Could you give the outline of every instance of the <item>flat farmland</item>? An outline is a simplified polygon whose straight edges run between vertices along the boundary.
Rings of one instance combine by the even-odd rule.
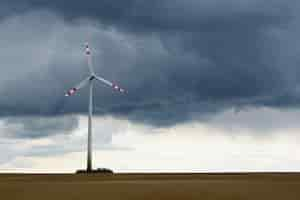
[[[116,174],[112,175],[94,174],[89,175],[83,174],[0,174],[0,199],[7,200],[19,199],[24,200],[47,200],[60,199],[67,200],[92,199],[115,200],[159,200],[163,199],[178,200],[199,199],[208,200],[227,199],[225,200],[251,199],[294,200],[300,200],[300,173],[221,173],[219,174]]]

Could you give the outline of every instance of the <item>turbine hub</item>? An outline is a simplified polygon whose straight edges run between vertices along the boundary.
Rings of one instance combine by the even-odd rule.
[[[89,79],[91,82],[94,78],[95,80],[95,75],[91,75]]]

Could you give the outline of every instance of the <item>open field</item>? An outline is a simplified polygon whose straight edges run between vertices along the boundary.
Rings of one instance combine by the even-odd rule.
[[[37,174],[33,175],[29,174],[0,174],[0,198],[4,200],[22,199],[27,200],[50,200],[54,199],[75,200],[80,199],[127,200],[152,200],[169,199],[174,200],[197,199],[209,200],[224,199],[232,200],[245,199],[266,199],[279,200],[300,199],[300,173],[245,173],[243,174],[125,174],[105,175],[93,174],[95,175],[76,174],[47,175]]]

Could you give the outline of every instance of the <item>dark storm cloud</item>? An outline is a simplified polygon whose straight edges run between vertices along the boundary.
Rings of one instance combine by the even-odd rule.
[[[225,2],[220,0],[205,0],[201,1],[197,0],[154,0],[150,1],[146,0],[128,0],[124,1],[110,0],[104,0],[98,1],[94,0],[86,1],[72,1],[71,3],[56,0],[52,1],[21,0],[19,1],[3,1],[3,9],[8,13],[24,12],[29,10],[42,9],[50,9],[62,15],[68,19],[75,19],[81,17],[86,17],[95,18],[100,21],[109,25],[114,24],[120,25],[126,28],[130,28],[142,30],[162,30],[171,29],[183,31],[192,30],[202,30],[208,28],[216,29],[233,27],[238,26],[250,27],[260,25],[265,25],[271,23],[276,23],[281,20],[290,15],[289,9],[293,7],[296,1],[283,2],[279,0],[271,0],[267,1],[259,0],[229,0]]]
[[[283,2],[278,0],[264,1],[260,0],[200,1],[193,0],[181,1],[177,0],[145,1],[130,0],[126,1],[73,1],[69,4],[62,1],[3,1],[1,27],[1,44],[6,47],[1,50],[2,60],[1,70],[5,73],[0,78],[0,107],[2,116],[13,115],[54,115],[66,113],[86,113],[87,90],[82,90],[76,98],[64,98],[62,94],[68,88],[79,82],[87,73],[81,44],[87,39],[92,43],[96,71],[108,79],[118,82],[130,92],[126,95],[119,95],[100,85],[96,90],[95,105],[97,114],[117,115],[141,122],[157,125],[170,125],[211,114],[233,107],[258,106],[286,107],[299,105],[297,67],[298,61],[299,21],[296,11],[299,3],[291,0]]]

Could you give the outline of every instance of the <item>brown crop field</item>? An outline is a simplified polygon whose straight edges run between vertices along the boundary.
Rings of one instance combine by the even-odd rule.
[[[229,174],[120,174],[108,175],[94,174],[90,175],[82,174],[0,174],[0,199],[7,200],[21,199],[22,200],[52,200],[56,199],[71,200],[87,199],[112,200],[161,200],[165,199],[176,200],[187,200],[191,199],[204,200],[217,200],[221,199],[232,200],[246,199],[247,200],[256,200],[260,199],[265,200],[300,200],[300,173],[242,173],[238,174],[233,173]]]

